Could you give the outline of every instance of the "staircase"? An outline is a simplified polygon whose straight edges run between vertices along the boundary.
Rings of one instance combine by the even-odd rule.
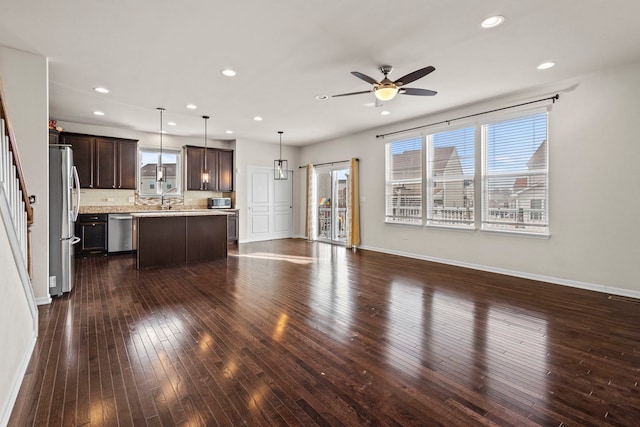
[[[32,269],[30,230],[34,218],[21,166],[15,137],[8,112],[5,93],[0,78],[0,297],[0,323],[4,326],[0,331],[1,362],[0,370],[0,426],[6,425],[25,373],[38,333],[38,312],[31,281]]]

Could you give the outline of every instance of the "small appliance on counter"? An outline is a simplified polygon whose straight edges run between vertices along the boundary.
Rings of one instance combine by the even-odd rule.
[[[213,198],[209,198],[208,201],[208,208],[211,209],[231,209],[231,198],[219,197],[215,197]]]

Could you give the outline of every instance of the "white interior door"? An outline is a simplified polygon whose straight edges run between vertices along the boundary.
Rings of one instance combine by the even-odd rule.
[[[293,214],[292,210],[293,202],[293,172],[288,170],[289,180],[274,180],[272,168],[248,167],[248,223],[247,241],[254,241],[288,238],[293,237]]]

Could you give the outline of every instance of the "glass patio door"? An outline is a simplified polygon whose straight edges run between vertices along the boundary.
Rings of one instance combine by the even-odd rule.
[[[318,197],[317,203],[318,233],[317,238],[318,240],[345,244],[346,239],[345,228],[347,216],[347,207],[346,198],[348,169],[328,167],[324,168],[318,167],[316,170],[316,193]]]

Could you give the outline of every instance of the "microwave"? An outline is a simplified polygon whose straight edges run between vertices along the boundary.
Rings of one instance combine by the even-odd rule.
[[[208,208],[211,209],[231,209],[231,199],[229,198],[220,197],[216,197],[214,198],[209,198],[208,201]]]

